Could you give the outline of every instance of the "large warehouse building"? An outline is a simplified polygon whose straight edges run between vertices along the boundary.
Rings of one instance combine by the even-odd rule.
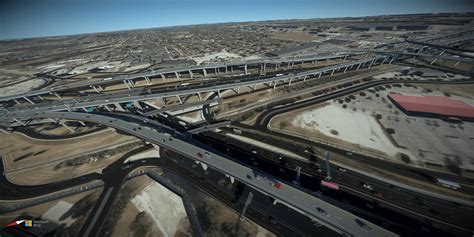
[[[460,119],[470,121],[474,121],[474,107],[460,100],[456,100],[445,96],[414,96],[404,95],[395,93],[391,93],[387,95],[393,103],[407,114],[435,117],[452,120],[458,120]]]

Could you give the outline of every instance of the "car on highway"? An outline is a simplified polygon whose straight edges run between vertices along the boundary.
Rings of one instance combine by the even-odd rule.
[[[361,182],[362,186],[367,189],[372,191],[373,189],[373,187],[367,183],[363,182]]]

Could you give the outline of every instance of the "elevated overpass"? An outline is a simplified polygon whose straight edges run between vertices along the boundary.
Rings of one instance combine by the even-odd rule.
[[[267,65],[272,65],[276,68],[283,66],[290,66],[299,63],[309,62],[314,63],[325,60],[344,59],[351,55],[364,54],[360,52],[349,53],[343,53],[325,56],[321,56],[316,54],[298,56],[281,58],[269,58],[254,60],[242,60],[224,63],[199,65],[188,67],[178,67],[160,70],[154,70],[138,73],[96,80],[88,80],[72,83],[65,85],[60,85],[49,88],[8,96],[0,97],[0,101],[6,101],[23,98],[28,101],[28,97],[46,95],[55,95],[59,97],[58,92],[81,88],[92,88],[99,92],[103,90],[102,86],[118,83],[124,83],[129,89],[133,88],[135,84],[135,80],[142,79],[146,81],[149,85],[151,84],[150,77],[159,76],[164,80],[167,76],[171,76],[179,78],[181,74],[186,73],[191,79],[195,73],[200,73],[206,78],[209,70],[217,74],[222,70],[226,72],[235,68],[244,71],[247,75],[249,66],[256,66],[261,67],[262,70],[266,70]]]
[[[108,126],[130,134],[155,144],[175,151],[228,175],[245,184],[273,198],[277,202],[284,204],[328,227],[344,235],[351,236],[396,236],[395,234],[350,213],[302,191],[288,184],[278,181],[270,175],[254,170],[235,161],[232,158],[214,151],[206,146],[192,139],[188,135],[180,133],[155,121],[134,115],[119,115],[111,113],[105,114],[96,114],[73,112],[52,112],[44,111],[39,113],[31,112],[24,112],[19,116],[10,114],[4,110],[0,112],[1,123],[7,126],[13,118],[20,119],[48,118],[53,119],[65,119],[91,122]]]
[[[332,75],[337,72],[344,73],[349,70],[358,70],[364,67],[368,68],[392,62],[395,56],[377,56],[357,61],[340,64],[319,69],[306,71],[298,73],[255,80],[234,80],[231,82],[223,82],[222,84],[214,83],[204,85],[192,86],[171,90],[163,90],[151,94],[143,89],[138,89],[127,91],[123,93],[105,94],[100,94],[83,98],[71,99],[41,103],[10,109],[12,112],[21,113],[27,110],[34,112],[71,110],[82,109],[86,110],[86,108],[111,105],[121,106],[117,103],[140,101],[155,99],[161,99],[171,97],[176,97],[180,100],[180,96],[185,95],[192,95],[210,92],[216,92],[220,97],[221,91],[225,90],[232,89],[239,93],[240,87],[247,86],[255,89],[257,85],[265,84],[271,86],[275,89],[278,83],[283,82],[291,86],[292,81],[299,79],[305,80],[310,77],[319,78],[324,74]]]

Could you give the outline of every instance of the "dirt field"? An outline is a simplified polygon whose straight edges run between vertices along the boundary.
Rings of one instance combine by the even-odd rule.
[[[128,181],[122,186],[119,195],[111,208],[109,215],[108,215],[100,232],[104,233],[110,230],[111,236],[161,236],[158,228],[150,217],[143,212],[143,215],[140,212],[130,200],[134,197],[142,192],[146,187],[154,182],[154,181],[147,176],[139,176]],[[144,232],[139,231],[141,228]],[[141,232],[144,235],[140,235]]]
[[[318,37],[311,34],[303,33],[297,33],[293,32],[291,33],[276,32],[270,34],[272,39],[286,40],[296,42],[304,42],[311,41],[317,39],[318,39]]]
[[[33,166],[59,159],[67,157],[73,157],[78,156],[87,151],[96,150],[113,146],[115,145],[137,140],[137,138],[116,133],[114,130],[109,129],[90,134],[75,138],[56,140],[43,140],[31,138],[19,133],[5,134],[4,133],[0,134],[0,148],[2,155],[5,171],[9,171],[26,167]]]

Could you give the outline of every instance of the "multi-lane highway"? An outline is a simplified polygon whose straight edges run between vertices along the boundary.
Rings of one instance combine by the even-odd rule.
[[[175,151],[204,163],[217,170],[234,177],[241,182],[271,196],[277,200],[290,206],[294,207],[303,213],[316,219],[322,224],[339,232],[357,236],[393,236],[393,233],[368,222],[363,219],[297,189],[288,184],[278,181],[270,175],[258,172],[252,169],[232,160],[232,158],[224,156],[207,149],[204,145],[191,140],[188,136],[184,136],[170,128],[138,116],[121,116],[109,114],[95,114],[72,112],[44,112],[40,113],[24,113],[20,116],[14,115],[18,118],[37,118],[70,119],[82,121],[87,121],[106,125],[128,133],[161,146]],[[11,115],[7,114],[3,117],[2,121],[9,121]]]

